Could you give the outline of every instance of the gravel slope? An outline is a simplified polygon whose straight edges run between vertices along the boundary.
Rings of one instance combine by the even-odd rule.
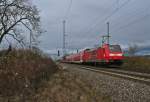
[[[124,79],[110,76],[101,74],[94,72],[89,71],[82,69],[76,68],[76,66],[75,65],[71,65],[63,64],[63,68],[67,69],[70,73],[75,74],[80,78],[86,80],[87,84],[91,85],[93,90],[94,88],[96,92],[96,94],[100,94],[99,93],[102,95],[111,97],[111,102],[150,102],[150,86],[140,83],[131,81]]]

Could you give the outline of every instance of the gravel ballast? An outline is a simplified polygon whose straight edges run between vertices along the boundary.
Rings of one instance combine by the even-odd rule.
[[[67,64],[62,64],[63,68],[64,68],[70,72],[70,73],[75,74],[80,78],[86,80],[87,84],[89,84],[96,92],[94,93],[103,95],[107,97],[107,96],[111,97],[111,101],[114,102],[150,102],[150,86],[148,85],[137,82],[136,82],[129,80],[115,77],[98,73],[82,69],[78,68],[76,67],[78,66]]]

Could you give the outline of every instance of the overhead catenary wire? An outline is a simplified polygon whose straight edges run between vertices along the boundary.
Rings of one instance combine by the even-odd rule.
[[[103,20],[106,20],[111,16],[117,11],[122,8],[121,6],[124,6],[130,1],[132,0],[128,0],[125,2],[120,6],[119,7],[119,0],[118,0],[114,3],[117,4],[117,10],[116,8],[115,12],[113,12]],[[70,5],[70,6],[67,13],[66,12],[66,16],[68,15],[68,11],[69,13],[72,5],[72,0],[71,0]],[[99,17],[94,20],[95,21],[99,20],[99,19]],[[88,31],[89,32],[85,32],[88,33],[92,30],[90,29],[86,31]],[[94,25],[95,26],[98,24]],[[68,17],[64,17],[66,18]],[[113,5],[114,5],[114,4],[113,3]],[[93,22],[92,21],[92,23],[93,23]],[[91,25],[91,24],[90,23],[90,25]],[[87,26],[87,28],[88,28],[88,27]],[[93,29],[93,28],[92,27],[92,29]]]
[[[130,18],[133,18],[133,17],[138,17],[138,15],[143,15],[143,16],[141,16],[142,18],[143,16],[149,15],[149,13],[147,11],[149,11],[150,10],[148,6],[146,9],[142,9],[142,11],[140,13],[139,10],[136,10],[136,12],[133,13],[132,11],[130,14],[127,14],[131,16],[123,20],[123,22],[118,24],[114,24],[112,25],[112,28],[116,27],[117,26],[121,24],[128,23],[128,22],[124,22],[124,21],[128,21]],[[122,17],[116,18],[117,20]],[[136,20],[136,19],[133,19]],[[146,11],[146,12],[145,11]],[[131,15],[132,14],[132,15]],[[140,16],[139,16],[140,17]],[[132,21],[131,22],[132,22]],[[130,22],[129,22],[130,23]],[[114,30],[113,30],[114,31]]]
[[[92,24],[90,24],[89,28],[90,26],[89,30],[87,26],[86,31],[85,33],[89,33],[90,32],[99,24],[105,22],[109,22],[107,20],[113,16],[124,7],[131,1],[133,0],[127,0],[123,3],[120,5],[118,4],[120,4],[119,0],[118,0],[114,3],[118,5],[117,6],[115,10],[103,19],[101,19],[103,20],[99,19],[99,16],[96,20],[95,18],[95,21],[92,22]],[[94,23],[93,24],[93,22],[94,22]],[[95,22],[96,22],[96,23],[95,24]],[[92,26],[91,27],[91,25],[92,25]],[[83,33],[83,32],[82,31],[82,33]]]
[[[118,28],[112,31],[113,32],[117,32],[123,29],[130,27],[130,26],[140,22],[141,21],[145,19],[143,18],[146,18],[150,16],[150,14],[147,14],[143,16],[130,22],[125,25],[121,26]]]
[[[128,0],[126,1],[121,5],[114,10],[114,11],[102,20],[97,19],[94,21],[98,23],[95,23],[91,26],[90,27],[87,31],[86,33],[88,33],[92,31],[94,27],[95,28],[98,24],[105,22],[107,22],[107,20],[113,16],[121,9],[127,5],[131,0]]]
[[[105,18],[102,20],[100,20],[101,22],[98,21],[95,25],[94,23],[94,26],[90,26],[90,29],[86,30],[89,31],[85,33],[87,33],[91,32],[96,25],[102,23],[100,22],[104,23],[102,22],[107,22],[107,20],[110,20],[108,19],[115,15],[119,10],[120,12],[120,8],[121,9],[127,5],[131,0],[127,0],[127,1],[123,3],[123,4],[119,6],[119,4],[117,1],[118,5],[117,8],[109,15]],[[117,32],[121,30],[131,26],[135,24],[140,22],[141,21],[145,19],[143,18],[146,18],[150,16],[150,14],[145,14],[147,15],[142,16],[139,18],[135,19],[132,21],[128,23],[126,21],[127,24],[124,25],[117,28],[117,29],[111,31],[113,32],[117,31]],[[118,0],[118,1],[119,1],[120,0]],[[92,28],[91,29],[91,27],[92,27]]]
[[[96,24],[92,22],[96,22],[98,20],[99,20],[100,17],[98,16],[99,17],[95,17],[95,19],[91,20],[91,23],[90,21],[89,26],[88,24],[85,28],[86,31],[89,27],[92,27],[90,26]],[[116,4],[116,3],[117,2],[113,3],[109,9],[111,9],[112,6]],[[79,30],[80,31],[83,29]],[[117,0],[117,1],[118,1],[119,0]],[[118,8],[118,5],[117,6]]]

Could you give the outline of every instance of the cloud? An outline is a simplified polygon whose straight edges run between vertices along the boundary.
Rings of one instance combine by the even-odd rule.
[[[150,0],[131,0],[130,2],[120,9],[106,21],[103,21],[106,17],[116,10],[117,7],[127,1],[128,0],[120,0],[118,4],[116,0],[73,0],[73,3],[70,11],[68,17],[66,25],[67,43],[68,43],[67,47],[70,48],[81,48],[93,46],[96,44],[100,44],[101,40],[101,36],[107,32],[106,23],[108,20],[110,23],[111,41],[113,43],[118,43],[124,46],[126,46],[132,43],[150,44],[148,41],[150,37],[150,28],[149,30],[150,25],[149,20],[150,22],[150,16],[148,15],[150,10],[149,8],[150,4]],[[33,0],[33,3],[37,5],[37,6],[40,10],[40,14],[42,19],[42,23],[43,27],[47,32],[40,38],[41,42],[40,47],[48,50],[50,49],[54,49],[61,48],[62,46],[62,22],[67,11],[70,1],[68,0]]]

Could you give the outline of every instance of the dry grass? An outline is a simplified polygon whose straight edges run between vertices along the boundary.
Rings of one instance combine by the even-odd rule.
[[[57,71],[57,67],[50,58],[48,58],[44,57],[37,53],[33,52],[29,50],[15,50],[6,55],[1,55],[0,60],[0,96],[4,97],[8,97],[20,95],[17,97],[27,96],[35,92],[40,84],[41,80],[48,80],[49,76],[55,72]],[[5,52],[4,50],[3,52]]]
[[[145,57],[126,57],[124,62],[123,69],[128,70],[130,70],[140,72],[150,73],[150,59]]]
[[[85,78],[82,78],[77,74],[73,72],[70,72],[66,70],[62,71],[60,71],[54,75],[50,81],[48,82],[47,87],[42,88],[38,90],[38,93],[34,97],[34,101],[39,102],[73,102],[110,102],[111,100],[110,96],[105,96],[100,93],[96,88],[92,86],[91,82]]]
[[[15,83],[16,81],[20,83],[18,83],[13,85],[14,86],[8,85],[8,87],[13,88],[10,90],[19,91],[19,89],[24,90],[25,94],[21,92],[19,96],[19,93],[18,95],[3,97],[0,96],[0,102],[110,102],[111,100],[110,96],[105,96],[100,93],[96,88],[92,86],[91,81],[90,81],[85,78],[83,78],[77,74],[73,72],[67,71],[66,69],[62,69],[58,71],[56,71],[58,72],[49,77],[48,81],[46,80],[42,80],[42,84],[41,82],[35,92],[32,88],[29,88],[28,88],[23,85],[26,85],[27,83],[23,77],[29,77],[28,78],[28,80],[32,81],[32,77],[32,76],[36,76],[43,72],[32,73],[32,75],[31,76],[28,72],[26,76],[22,75],[17,74],[19,75],[18,76],[22,77],[20,80],[15,76],[14,75],[13,78],[18,79],[14,82]],[[46,77],[44,76],[40,76],[42,77],[36,77],[42,79]],[[10,82],[14,81],[12,78],[8,80],[12,81]],[[32,85],[27,84],[31,87]],[[30,69],[29,73],[31,71]],[[24,74],[26,72],[25,70]],[[33,81],[34,83],[35,81],[35,80]],[[41,63],[40,61],[39,63]],[[6,75],[8,76],[10,75]],[[8,82],[7,84],[9,84]],[[50,72],[51,74],[51,71]],[[13,76],[10,76],[11,77]],[[4,86],[3,87],[4,89]]]
[[[0,60],[0,102],[110,102],[111,100],[110,96],[105,96],[100,93],[96,88],[92,86],[91,81],[87,80],[85,78],[79,77],[77,73],[76,75],[74,72],[70,72],[65,69],[58,70],[58,68],[54,62],[50,59],[41,55],[42,54],[31,52],[33,51],[25,50],[15,50],[4,56],[1,55]]]

